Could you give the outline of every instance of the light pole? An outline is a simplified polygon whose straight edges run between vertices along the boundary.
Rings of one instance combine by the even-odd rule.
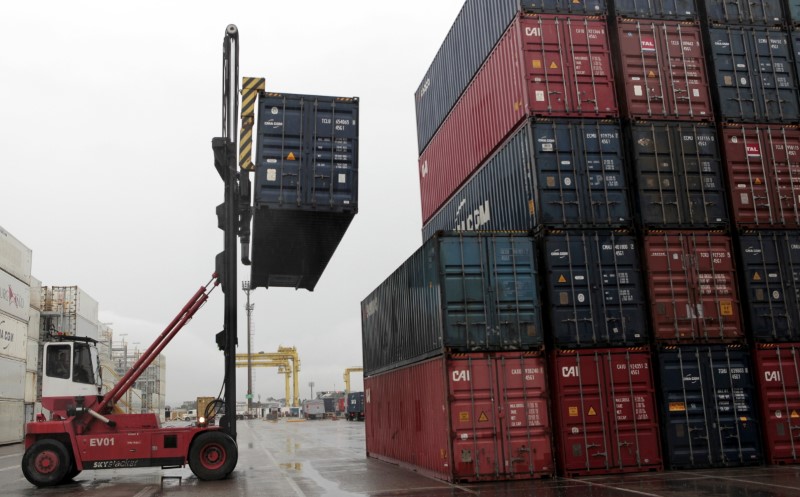
[[[316,384],[312,381],[308,383],[309,388],[310,386],[311,392],[311,400],[313,400],[313,389],[315,385]]]
[[[247,392],[247,403],[248,417],[252,410],[252,400],[253,396],[252,391],[252,367],[251,344],[251,315],[255,305],[250,303],[250,291],[251,293],[250,281],[242,281],[242,288],[246,294],[246,303],[245,307],[247,315],[247,373],[248,377]]]

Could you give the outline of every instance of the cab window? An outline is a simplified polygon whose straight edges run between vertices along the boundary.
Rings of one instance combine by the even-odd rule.
[[[73,366],[73,381],[78,383],[95,384],[92,366],[91,349],[87,344],[79,343],[74,343]]]
[[[46,366],[47,370],[46,375],[50,377],[65,379],[70,379],[70,347],[67,343],[62,345],[49,345],[47,349]]]

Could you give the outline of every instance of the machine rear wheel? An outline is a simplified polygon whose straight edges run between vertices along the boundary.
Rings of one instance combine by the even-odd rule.
[[[202,480],[217,480],[225,478],[232,472],[238,462],[238,449],[234,440],[225,433],[218,431],[209,431],[199,434],[192,444],[189,455],[189,464],[193,473]]]
[[[71,457],[65,446],[57,440],[38,440],[23,454],[22,465],[22,471],[27,480],[33,484],[40,487],[57,485],[63,482],[72,465]]]

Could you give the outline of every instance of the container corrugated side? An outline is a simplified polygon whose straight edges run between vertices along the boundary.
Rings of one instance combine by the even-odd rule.
[[[650,233],[644,236],[644,253],[651,309],[651,321],[656,341],[668,343],[693,343],[721,341],[740,341],[744,338],[731,238],[725,235],[703,231],[676,231],[674,232]]]
[[[30,313],[30,300],[31,296],[30,287],[12,275],[0,269],[0,311],[23,321],[28,321]]]
[[[36,401],[37,383],[37,373],[34,371],[25,371],[25,387],[24,402],[29,403],[33,403]]]
[[[626,177],[619,124],[614,120],[532,119],[522,125],[430,219],[423,227],[423,239],[426,240],[439,230],[533,231],[541,227],[558,228],[606,228],[631,226],[630,195]]]
[[[483,0],[467,0],[455,20],[414,94],[416,114],[418,150],[421,154],[508,27],[520,11],[547,12],[566,14],[606,14],[606,0],[588,0],[577,2],[573,0],[494,0],[490,2]]]
[[[693,20],[697,19],[699,15],[697,6],[695,0],[614,0],[615,15],[628,18],[660,19]]]
[[[492,481],[539,478],[552,476],[554,471],[546,362],[541,353],[496,352],[444,355],[426,361],[365,378],[366,418],[366,447],[368,456],[410,467],[424,474],[452,482],[473,481]]]
[[[560,348],[639,345],[647,343],[650,336],[647,315],[646,289],[643,279],[636,238],[630,234],[607,231],[576,230],[545,234],[540,242],[544,262],[542,266],[547,297],[547,326],[555,346]]]
[[[621,19],[617,22],[618,28],[615,44],[619,50],[617,78],[621,92],[626,97],[620,101],[623,117],[638,119],[709,121],[714,117],[700,27],[696,23],[679,21]]]
[[[0,312],[0,357],[7,357],[23,361],[24,362],[27,356],[27,347],[28,325],[28,321],[22,321],[10,315]]]
[[[708,30],[711,58],[708,71],[713,72],[720,120],[739,122],[770,122],[795,123],[800,120],[800,106],[791,46],[786,32],[776,28],[713,25]]]
[[[774,0],[702,0],[705,6],[706,17],[709,23],[721,23],[731,25],[771,25],[778,26],[784,24],[784,16],[781,2]]]
[[[34,339],[28,338],[26,345],[26,358],[25,360],[26,370],[35,372],[40,369],[39,364],[39,353],[40,345],[39,341]]]
[[[638,185],[638,210],[640,222],[644,227],[657,229],[686,228],[712,229],[725,227],[729,224],[726,190],[723,178],[723,167],[715,128],[709,125],[689,122],[677,123],[649,122],[634,124],[630,128],[635,173]]]
[[[748,352],[739,345],[683,346],[662,347],[658,352],[662,403],[661,419],[664,436],[667,467],[671,469],[689,469],[760,464],[763,458],[761,447],[759,415],[753,373]]]
[[[28,338],[34,340],[38,341],[40,339],[41,321],[41,312],[32,308],[30,312],[28,323]]]
[[[25,416],[25,407],[23,401],[0,400],[0,417],[3,421],[0,425],[0,445],[22,442],[24,436]]]
[[[522,350],[539,349],[543,341],[535,246],[530,236],[495,234],[491,235],[440,233],[429,240],[361,302],[363,362],[365,375],[373,374],[442,353],[446,350],[473,351]]]
[[[252,287],[289,287],[313,290],[358,210],[358,180],[359,100],[355,98],[269,93],[259,93],[259,120],[256,139],[256,167],[253,191],[254,204],[251,256],[252,261],[250,282]]]
[[[0,226],[0,269],[12,275],[27,285],[30,285],[32,258],[32,250],[30,249]]]
[[[553,398],[558,400],[553,412],[560,474],[569,477],[652,471],[662,470],[657,407],[649,348],[637,348],[614,348],[583,350],[557,350],[552,353]]]
[[[740,270],[743,286],[743,307],[748,318],[749,330],[756,341],[768,342],[787,341],[800,341],[800,231],[752,231],[741,235],[738,239],[739,253],[742,263]]]
[[[800,343],[787,343],[785,344],[758,344],[754,352],[757,382],[760,393],[761,414],[763,422],[764,449],[766,462],[770,464],[800,464],[800,439],[797,434],[800,433]]]
[[[32,276],[31,275],[30,282],[30,307],[37,310],[41,310],[42,304],[42,284],[40,280]]]
[[[760,124],[723,125],[721,132],[734,222],[739,228],[788,228],[795,229],[800,228],[800,146],[800,129],[796,126],[783,126]]]
[[[0,356],[0,386],[0,399],[6,399],[22,401],[25,395],[25,377],[26,373],[25,358],[19,359],[11,358],[4,356]]]
[[[618,116],[608,35],[605,20],[595,17],[546,15],[520,16],[508,29],[419,158],[419,169],[423,222],[427,222],[430,218],[527,116],[600,118]]]

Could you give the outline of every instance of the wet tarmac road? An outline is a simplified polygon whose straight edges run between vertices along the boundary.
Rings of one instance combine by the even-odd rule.
[[[764,497],[800,497],[800,466],[790,466],[653,473],[584,478],[453,485],[423,476],[398,467],[365,457],[363,423],[342,421],[289,421],[270,422],[254,420],[238,424],[240,459],[231,479],[215,482],[200,482],[187,468],[167,470],[152,468],[125,470],[84,471],[69,485],[38,490],[25,480],[19,467],[22,445],[0,446],[0,495],[4,497],[31,496],[62,496],[79,495],[89,497],[222,496],[315,497],[319,496],[366,497],[464,497],[473,496],[496,497]]]

